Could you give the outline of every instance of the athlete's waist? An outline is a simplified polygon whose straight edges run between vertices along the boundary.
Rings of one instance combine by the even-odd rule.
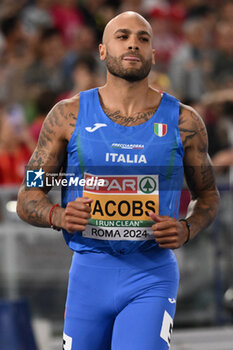
[[[157,266],[161,266],[169,264],[177,264],[176,258],[173,252],[169,249],[165,249],[155,246],[151,249],[146,251],[140,251],[129,254],[112,254],[105,252],[101,253],[89,252],[81,253],[76,251],[73,256],[73,261],[72,265],[76,265],[76,264],[88,266],[111,268],[137,268],[137,269],[141,267],[143,270],[153,268]]]

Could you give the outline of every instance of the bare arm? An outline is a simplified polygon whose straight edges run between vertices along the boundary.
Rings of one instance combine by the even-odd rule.
[[[190,226],[190,240],[199,232],[209,225],[214,219],[217,213],[219,202],[219,194],[215,182],[213,170],[210,159],[207,152],[208,148],[207,132],[204,124],[200,116],[191,108],[187,106],[181,105],[180,110],[179,126],[183,145],[185,152],[184,160],[183,161],[186,180],[192,197],[188,210],[187,219]],[[160,247],[174,249],[180,247],[186,242],[188,235],[188,229],[185,222],[180,222],[167,216],[160,216],[150,213],[151,217],[156,223],[152,226],[156,240]]]
[[[219,193],[216,187],[215,178],[210,158],[208,154],[208,140],[205,126],[201,118],[193,109],[181,105],[180,122],[180,130],[184,148],[185,149],[184,166],[186,180],[192,196],[187,215],[191,230],[191,239],[199,232],[209,225],[214,219],[218,211],[219,199]]]
[[[41,167],[45,173],[59,173],[64,161],[66,154],[66,146],[75,127],[78,110],[78,98],[62,101],[55,105],[46,118],[43,124],[37,146],[28,164],[27,169],[34,170],[39,170]],[[53,205],[48,198],[47,194],[50,188],[27,188],[25,179],[19,191],[18,195],[17,212],[20,218],[32,225],[42,227],[50,227],[49,220],[49,212]],[[69,203],[66,209],[56,207],[52,214],[52,224],[59,228],[65,228],[68,232],[73,232],[84,229],[89,217],[90,208],[86,205],[91,201],[87,199],[79,198],[78,200]]]

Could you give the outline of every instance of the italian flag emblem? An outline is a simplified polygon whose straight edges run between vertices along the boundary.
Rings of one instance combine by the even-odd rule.
[[[157,136],[162,137],[166,135],[167,131],[167,124],[158,123],[154,123],[154,132]]]

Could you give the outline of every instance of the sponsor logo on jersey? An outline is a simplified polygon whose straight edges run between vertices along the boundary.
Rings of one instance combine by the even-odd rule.
[[[104,123],[95,123],[93,127],[86,127],[85,130],[91,133],[96,131],[97,130],[102,127],[106,127],[108,125]]]
[[[94,199],[91,205],[91,217],[85,231],[83,231],[83,236],[87,238],[117,240],[139,240],[154,239],[153,232],[151,228],[154,222],[150,219],[149,212],[152,211],[158,214],[159,208],[159,188],[158,175],[121,175],[99,176],[102,182],[100,187],[97,182],[90,185],[88,179],[93,177],[93,175],[85,173],[84,177],[85,181],[83,196]]]
[[[105,161],[107,162],[118,163],[139,164],[142,163],[146,164],[147,162],[145,155],[141,154],[143,155],[133,154],[135,155],[130,154],[126,154],[110,153],[106,153],[105,157]]]
[[[162,137],[166,135],[167,133],[167,124],[158,123],[154,123],[154,132],[157,136]]]
[[[156,189],[157,184],[153,177],[149,176],[146,176],[142,178],[139,184],[139,186],[142,192],[145,193],[153,193]]]
[[[112,143],[111,147],[117,149],[144,149],[144,145],[142,144],[128,144],[116,143]]]

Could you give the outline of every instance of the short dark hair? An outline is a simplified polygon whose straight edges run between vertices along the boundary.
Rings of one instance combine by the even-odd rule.
[[[4,36],[7,37],[14,31],[16,27],[19,22],[19,20],[18,16],[12,16],[10,17],[4,18],[1,23],[0,26],[1,31]]]
[[[79,66],[85,66],[91,73],[95,73],[97,70],[97,64],[96,60],[92,54],[83,54],[79,56],[78,57],[73,63],[72,66],[72,71],[78,67]]]
[[[43,41],[51,38],[55,36],[61,36],[61,34],[59,30],[53,27],[45,27],[47,28],[43,28],[40,35],[40,40]]]
[[[52,108],[56,102],[58,97],[56,93],[52,91],[48,90],[44,90],[42,91],[41,91],[36,100],[36,104],[37,112],[39,115],[46,115]]]

